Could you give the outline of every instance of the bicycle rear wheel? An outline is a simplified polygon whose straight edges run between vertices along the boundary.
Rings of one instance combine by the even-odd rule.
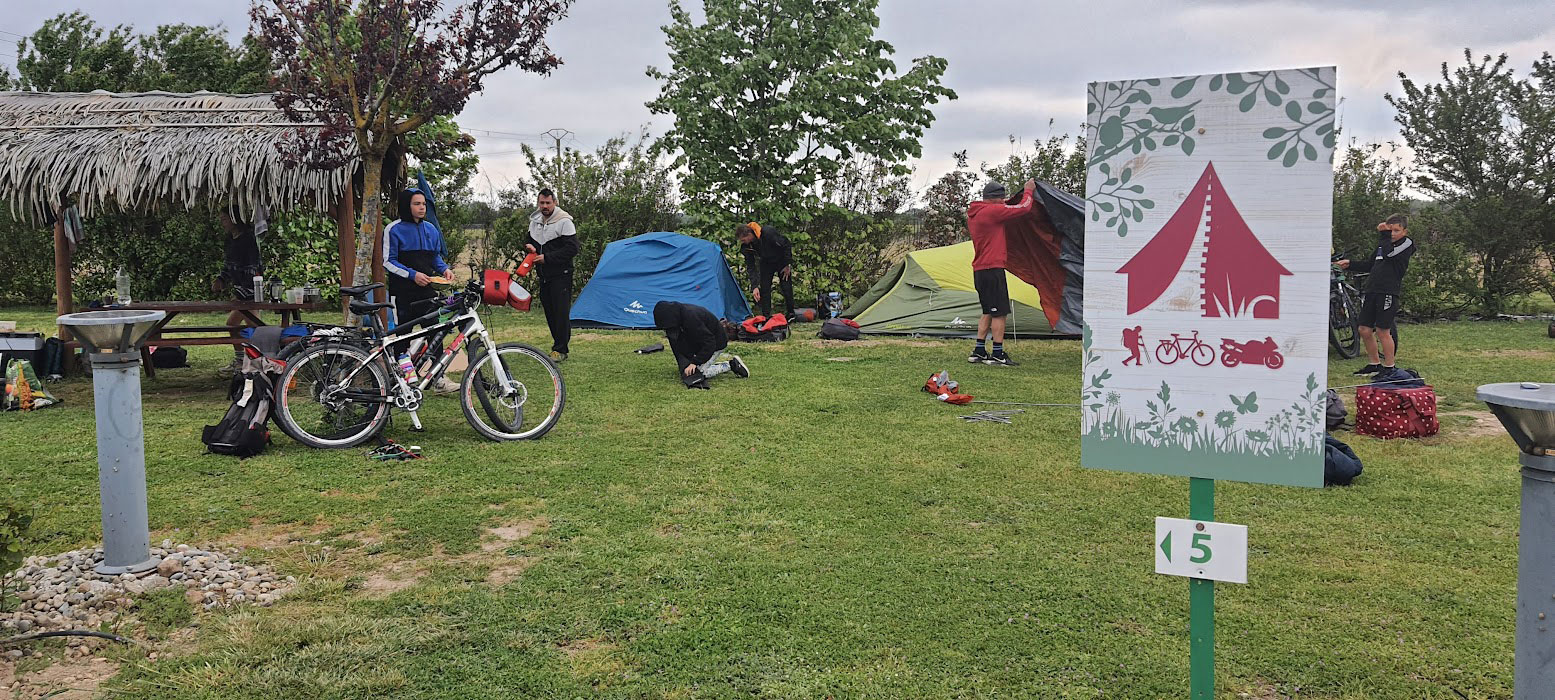
[[[508,343],[497,346],[496,354],[483,353],[471,362],[461,384],[461,407],[468,422],[478,433],[491,440],[504,441],[539,438],[555,426],[565,405],[565,389],[562,377],[556,365],[539,349],[520,343]],[[499,361],[509,381],[504,387],[498,380],[497,366]]]
[[[389,416],[389,406],[386,400],[389,385],[383,369],[376,363],[370,362],[368,353],[357,347],[340,343],[327,342],[311,346],[291,358],[278,383],[276,421],[283,432],[297,441],[314,448],[348,448],[362,443],[381,430]]]
[[[1354,358],[1360,354],[1360,340],[1358,334],[1358,324],[1359,310],[1353,295],[1349,294],[1347,290],[1341,289],[1331,293],[1330,304],[1330,344],[1343,359]]]

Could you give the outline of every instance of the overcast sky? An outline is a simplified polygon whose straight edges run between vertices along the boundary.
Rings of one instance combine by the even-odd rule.
[[[925,136],[915,181],[920,191],[952,166],[951,153],[968,148],[973,162],[1002,160],[1012,152],[1009,136],[1028,142],[1055,133],[1078,133],[1084,120],[1086,83],[1093,81],[1261,69],[1338,65],[1341,123],[1347,135],[1364,142],[1396,140],[1397,130],[1383,93],[1397,92],[1400,69],[1418,80],[1434,78],[1441,62],[1459,66],[1465,46],[1478,54],[1506,52],[1522,74],[1543,51],[1555,51],[1555,3],[1548,0],[1375,0],[1364,4],[1339,0],[1221,1],[1186,2],[1099,0],[1080,2],[881,0],[879,36],[895,46],[898,66],[929,53],[949,59],[946,83],[960,99],[936,106],[937,120]],[[483,166],[474,188],[502,187],[521,172],[521,144],[551,145],[541,133],[554,128],[570,130],[567,145],[589,150],[611,136],[647,127],[661,134],[669,118],[650,114],[644,103],[657,95],[657,84],[644,73],[649,64],[668,67],[661,26],[670,20],[666,3],[655,0],[580,0],[550,35],[550,45],[566,64],[546,79],[512,71],[494,76],[458,120],[477,137]],[[29,33],[58,12],[80,9],[102,24],[130,24],[143,33],[162,23],[224,24],[234,35],[247,32],[247,0],[162,0],[150,4],[117,0],[8,2],[6,27],[0,35],[0,62],[14,71],[17,33]]]

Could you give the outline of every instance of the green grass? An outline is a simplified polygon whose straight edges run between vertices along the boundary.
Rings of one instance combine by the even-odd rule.
[[[961,422],[968,409],[935,402],[917,389],[931,372],[944,368],[978,399],[1070,403],[1079,395],[1080,343],[1026,340],[1010,346],[1020,368],[968,367],[963,342],[811,343],[803,331],[785,344],[739,347],[755,373],[747,380],[719,376],[710,393],[681,389],[664,354],[633,355],[651,333],[580,334],[565,369],[569,402],[560,426],[538,442],[499,444],[478,439],[449,398],[431,399],[424,435],[397,419],[389,435],[424,447],[428,459],[401,463],[369,462],[360,451],[311,451],[281,436],[265,455],[244,461],[204,454],[198,434],[227,407],[215,369],[230,356],[224,348],[192,348],[192,367],[143,382],[152,539],[238,546],[303,581],[300,590],[274,607],[197,614],[198,632],[180,651],[126,665],[112,684],[115,698],[577,697],[1183,697],[1188,666],[1186,581],[1152,573],[1153,517],[1187,515],[1185,479],[1079,469],[1079,411],[1033,407],[1009,425]],[[1320,490],[1222,482],[1217,517],[1250,526],[1249,584],[1218,587],[1219,697],[1275,692],[1307,698],[1510,698],[1519,483],[1512,443],[1497,430],[1472,434],[1473,417],[1458,415],[1436,439],[1386,442],[1346,435],[1367,468],[1353,488]],[[0,466],[7,488],[39,507],[32,550],[39,554],[87,545],[100,537],[90,383],[77,378],[57,387],[66,404],[32,414],[0,414]],[[1444,411],[1479,409],[1472,389],[1489,381],[1547,380],[1554,353],[1542,322],[1405,326],[1402,364],[1420,369],[1438,387]],[[498,337],[546,345],[542,317],[502,313]],[[0,312],[27,327],[48,326],[53,315],[42,308]],[[522,536],[493,544],[485,529],[516,523]],[[1352,362],[1334,362],[1328,384],[1352,384]],[[397,577],[409,586],[390,591],[377,584]]]

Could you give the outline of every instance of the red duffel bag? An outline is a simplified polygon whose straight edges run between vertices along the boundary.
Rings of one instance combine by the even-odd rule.
[[[1437,416],[1437,398],[1432,387],[1428,386],[1417,388],[1388,388],[1381,386],[1364,386],[1357,388],[1356,433],[1387,439],[1405,437],[1422,437],[1437,434],[1440,428]]]

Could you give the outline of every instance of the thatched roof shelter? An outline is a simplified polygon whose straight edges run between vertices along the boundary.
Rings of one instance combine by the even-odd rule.
[[[150,211],[232,203],[247,212],[262,204],[276,211],[304,207],[336,216],[343,280],[354,265],[355,229],[355,191],[350,185],[361,164],[356,159],[335,170],[319,170],[285,162],[276,144],[322,125],[291,123],[275,105],[271,94],[175,93],[60,93],[0,91],[0,199],[10,215],[37,221],[51,218],[66,199],[76,204],[83,219],[104,211]],[[63,314],[72,311],[70,251],[61,223],[55,222],[55,241],[57,309]]]
[[[274,104],[271,94],[173,93],[56,93],[0,91],[0,193],[12,215],[40,219],[65,196],[73,198],[84,218],[104,209],[132,211],[180,208],[231,201],[248,211],[260,203],[277,210],[301,206],[322,211],[332,207],[358,163],[334,170],[318,170],[286,163],[275,145],[314,125],[290,122]]]

